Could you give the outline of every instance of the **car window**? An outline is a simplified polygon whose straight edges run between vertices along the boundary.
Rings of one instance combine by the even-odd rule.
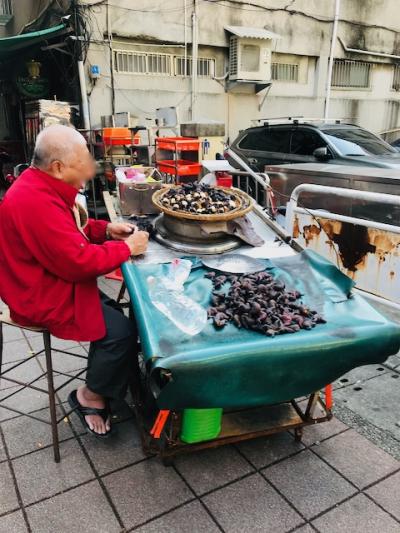
[[[315,149],[326,146],[327,144],[318,134],[314,132],[309,130],[299,129],[295,129],[292,133],[290,151],[291,154],[312,156]]]
[[[255,131],[251,131],[247,133],[246,137],[243,138],[239,145],[243,149],[255,150],[271,152],[275,152],[288,153],[290,142],[290,130],[287,128],[266,128]]]
[[[342,155],[356,155],[360,156],[371,155],[382,155],[396,153],[396,150],[385,142],[366,130],[354,128],[349,129],[341,128],[334,128],[330,129],[322,130],[329,140],[339,151]]]

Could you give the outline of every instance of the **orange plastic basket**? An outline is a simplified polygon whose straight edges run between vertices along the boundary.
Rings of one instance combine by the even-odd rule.
[[[136,144],[140,144],[140,137],[136,134],[133,138],[132,142],[132,137],[129,129],[121,127],[116,127],[114,128],[103,128],[103,140],[105,144],[112,145],[125,145]]]

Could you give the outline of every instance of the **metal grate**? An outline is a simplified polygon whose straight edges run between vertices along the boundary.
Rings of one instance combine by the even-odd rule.
[[[152,75],[159,75],[172,76],[172,56],[168,54],[150,53],[146,53],[133,51],[119,50],[114,50],[114,60],[115,70],[120,73]]]
[[[331,85],[334,87],[355,88],[370,88],[370,79],[371,63],[356,61],[335,59],[334,62],[332,74],[332,81]]]
[[[229,57],[229,74],[232,78],[233,77],[237,76],[238,72],[238,40],[236,36],[231,36],[230,40]]]
[[[198,58],[197,63],[197,75],[200,77],[209,78],[213,78],[215,75],[215,59],[209,58]],[[192,66],[193,62],[192,57],[187,57],[185,66],[185,58],[182,56],[175,56],[175,76],[191,76],[192,72]]]
[[[299,64],[272,63],[271,68],[271,74],[272,80],[280,81],[293,82],[298,82],[299,70]]]
[[[395,66],[394,64],[393,74],[392,89],[396,91],[400,91],[400,64],[396,64]]]
[[[11,0],[0,0],[0,15],[12,15],[13,13],[12,4]]]

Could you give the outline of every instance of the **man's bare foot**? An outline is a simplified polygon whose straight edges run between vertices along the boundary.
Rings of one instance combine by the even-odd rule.
[[[100,409],[104,409],[106,405],[104,398],[100,395],[92,392],[85,384],[77,389],[77,399],[80,404],[84,407],[88,407]],[[91,430],[101,435],[109,432],[111,427],[109,417],[106,422],[103,419],[100,415],[86,415],[85,419]]]

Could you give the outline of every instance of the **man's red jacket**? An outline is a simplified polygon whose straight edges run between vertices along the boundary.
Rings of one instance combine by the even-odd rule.
[[[87,239],[78,229],[72,209],[74,205],[77,192],[75,188],[35,168],[28,168],[18,179],[8,191],[0,205],[0,297],[10,308],[11,318],[22,325],[33,325],[46,327],[54,335],[61,338],[80,341],[92,341],[102,338],[106,332],[97,285],[97,277],[115,269],[130,256],[129,246],[122,241],[106,241],[106,230],[107,222],[90,220],[84,230]]]

